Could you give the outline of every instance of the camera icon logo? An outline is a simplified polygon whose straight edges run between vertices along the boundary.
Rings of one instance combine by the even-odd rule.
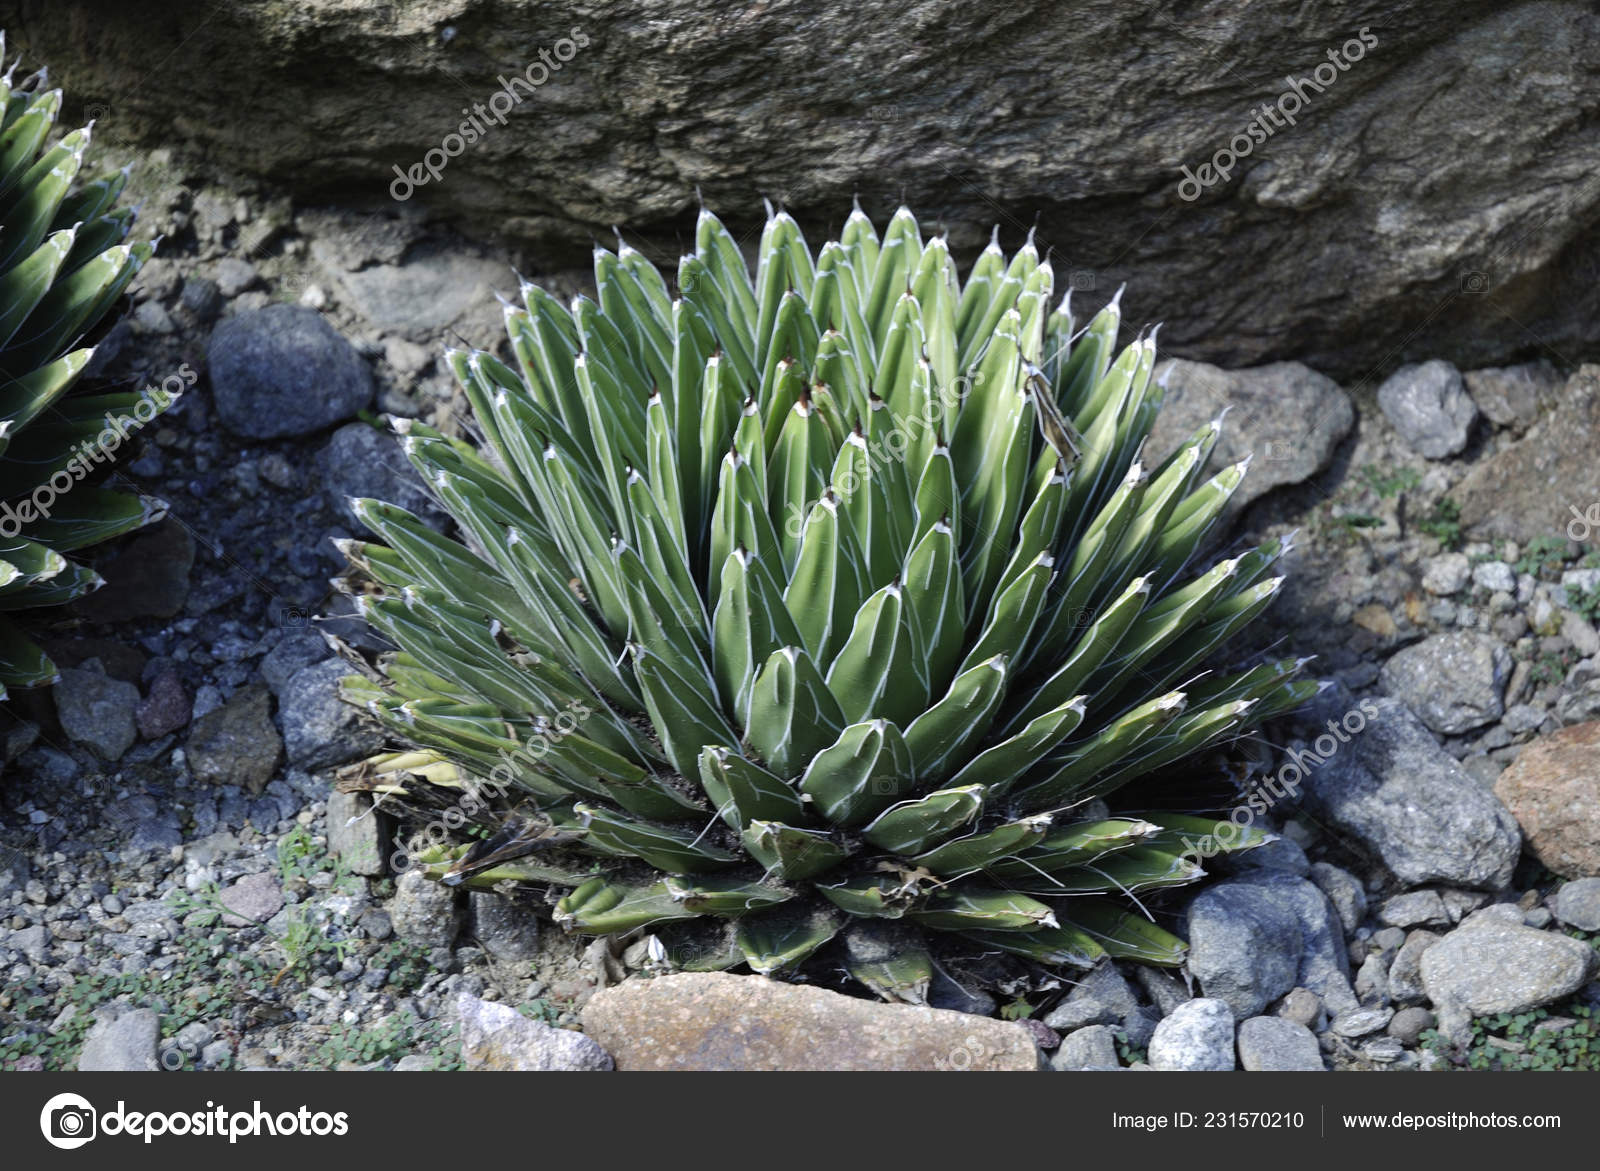
[[[84,1098],[74,1093],[63,1093],[54,1096],[46,1102],[40,1113],[40,1126],[45,1140],[58,1149],[76,1149],[93,1140],[97,1134],[97,1110]]]

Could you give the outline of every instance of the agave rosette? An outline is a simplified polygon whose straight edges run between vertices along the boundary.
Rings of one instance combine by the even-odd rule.
[[[1193,572],[1197,552],[1246,470],[1242,463],[1206,474],[1220,423],[1209,423],[1155,467],[1140,456],[1162,400],[1151,334],[1117,350],[1118,304],[1075,324],[1068,299],[1053,309],[1053,271],[1030,242],[1009,258],[992,243],[962,282],[943,238],[926,239],[905,208],[879,233],[859,208],[815,255],[788,214],[768,214],[753,280],[733,236],[707,211],[672,288],[638,250],[596,251],[596,294],[565,305],[532,283],[505,313],[514,365],[483,352],[448,355],[482,434],[476,445],[403,421],[403,448],[462,533],[453,541],[391,503],[354,502],[376,540],[345,545],[365,580],[356,598],[369,623],[393,645],[377,678],[350,677],[344,691],[413,748],[364,762],[361,784],[395,793],[507,792],[480,818],[490,840],[433,851],[436,873],[483,886],[516,879],[564,888],[555,917],[584,933],[654,932],[683,966],[787,969],[847,926],[949,932],[1047,964],[1090,964],[1107,954],[1173,964],[1184,947],[1122,895],[1192,881],[1201,873],[1183,838],[1207,834],[1212,823],[1170,815],[1106,817],[1096,799],[1300,703],[1316,690],[1291,659],[1225,675],[1204,669],[1214,650],[1270,603],[1284,546],[1274,542]]]
[[[82,341],[101,323],[153,250],[148,243],[125,243],[135,213],[115,203],[126,182],[126,172],[79,183],[91,137],[90,127],[54,136],[63,96],[42,70],[17,81],[15,64],[0,79],[0,384],[0,610],[0,690],[52,683],[57,672],[47,656],[9,616],[12,612],[67,602],[103,584],[93,570],[65,556],[146,524],[162,515],[165,506],[147,497],[80,482],[92,469],[88,451],[96,447],[110,419],[131,414],[142,397],[138,392],[69,395],[93,353]],[[28,507],[30,496],[47,491],[48,508]]]

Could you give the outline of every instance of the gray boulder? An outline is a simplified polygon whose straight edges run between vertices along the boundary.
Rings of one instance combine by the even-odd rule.
[[[611,1071],[613,1060],[596,1042],[578,1031],[559,1029],[523,1016],[510,1005],[488,1002],[463,992],[457,1003],[463,1064],[467,1069],[499,1071]]]
[[[1050,1061],[1051,1067],[1058,1071],[1120,1068],[1115,1047],[1115,1033],[1106,1025],[1091,1025],[1074,1031],[1065,1036]]]
[[[1420,967],[1424,986],[1434,1005],[1460,1007],[1475,1015],[1517,1012],[1567,998],[1587,982],[1596,966],[1595,952],[1582,941],[1481,914],[1472,917],[1422,954]]]
[[[114,763],[131,747],[137,737],[136,711],[140,702],[139,688],[93,669],[75,668],[60,671],[60,679],[53,691],[56,708],[63,730],[70,739],[88,746],[103,760]],[[86,667],[100,665],[94,660],[90,660]]]
[[[428,879],[418,870],[408,870],[396,880],[394,896],[388,908],[394,931],[403,939],[420,947],[449,947],[454,941],[461,927],[461,911],[455,890]]]
[[[1380,677],[1387,692],[1405,703],[1429,729],[1445,734],[1460,734],[1493,722],[1504,713],[1503,697],[1513,664],[1506,647],[1496,639],[1475,632],[1459,631],[1433,635],[1394,654],[1383,666]]]
[[[1255,500],[1278,487],[1300,483],[1326,468],[1337,445],[1353,427],[1354,413],[1350,398],[1333,380],[1296,362],[1282,362],[1252,369],[1224,370],[1206,363],[1178,360],[1166,364],[1160,375],[1168,391],[1146,447],[1149,460],[1157,464],[1204,425],[1227,411],[1221,434],[1207,466],[1212,472],[1251,455],[1250,472],[1229,502],[1226,516],[1235,515]]]
[[[1306,770],[1305,798],[1312,810],[1358,840],[1407,886],[1437,883],[1484,889],[1502,889],[1509,883],[1520,853],[1521,837],[1515,819],[1493,795],[1472,779],[1398,700],[1366,700],[1372,713],[1363,730],[1324,762]]]
[[[77,1067],[80,1072],[154,1071],[158,1069],[157,1053],[160,1025],[156,1012],[148,1008],[132,1009],[113,1018],[102,1017],[90,1029],[79,1056]]]
[[[309,434],[350,418],[371,403],[374,391],[370,372],[356,351],[316,311],[302,306],[272,305],[223,319],[212,332],[208,353],[209,375],[218,415],[226,427],[245,438],[266,439]]]
[[[1261,873],[1221,882],[1202,891],[1190,905],[1188,919],[1190,950],[1188,965],[1206,996],[1224,1001],[1238,1017],[1258,1016],[1266,1006],[1298,986],[1314,990],[1336,1012],[1356,1006],[1349,980],[1342,926],[1326,897],[1314,884],[1295,876]]]
[[[366,529],[349,506],[349,498],[371,498],[395,504],[422,517],[439,528],[448,519],[428,494],[419,476],[402,451],[397,438],[363,422],[354,422],[338,428],[317,456],[317,467],[324,494],[331,506],[364,536]]]
[[[1478,409],[1466,390],[1462,377],[1453,365],[1440,359],[1400,368],[1379,387],[1378,402],[1381,410],[1412,449],[1429,459],[1439,459],[1458,454],[1464,449]]]
[[[1555,916],[1569,926],[1588,932],[1600,932],[1600,877],[1590,877],[1567,882],[1557,892],[1555,902]]]
[[[333,767],[375,752],[384,745],[383,734],[362,710],[342,700],[338,693],[338,680],[352,672],[341,659],[329,659],[302,668],[289,678],[281,693],[280,707],[286,752],[291,763],[309,771]]]
[[[1521,430],[1532,424],[1553,398],[1562,381],[1560,375],[1548,361],[1542,359],[1536,362],[1510,367],[1491,367],[1468,372],[1463,376],[1467,391],[1483,415],[1496,425]]]

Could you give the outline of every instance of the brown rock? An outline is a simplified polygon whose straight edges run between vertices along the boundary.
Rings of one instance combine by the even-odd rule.
[[[936,1070],[1029,1071],[1041,1068],[1039,1052],[1031,1033],[1016,1024],[952,1011],[865,1001],[823,989],[725,973],[683,973],[652,979],[634,979],[596,994],[582,1011],[583,1027],[615,1060],[618,1070],[772,1071],[781,1070]]]
[[[169,668],[160,672],[152,682],[148,693],[136,708],[136,719],[140,734],[145,740],[154,740],[187,724],[192,712],[192,701],[176,671]]]
[[[1398,626],[1388,609],[1380,603],[1371,603],[1357,610],[1352,616],[1352,623],[1384,640],[1392,640],[1398,636]]]
[[[1475,536],[1524,540],[1540,534],[1566,534],[1575,517],[1572,508],[1582,517],[1600,500],[1600,461],[1594,456],[1594,436],[1600,433],[1600,365],[1582,365],[1562,390],[1557,405],[1518,442],[1474,466],[1455,488],[1454,496],[1461,508],[1461,525]]]
[[[1548,869],[1567,878],[1600,876],[1600,720],[1569,727],[1529,744],[1497,780],[1493,789],[1521,826],[1529,848]]]
[[[282,753],[282,741],[269,716],[270,693],[265,686],[257,684],[241,689],[222,707],[203,716],[195,725],[187,747],[190,768],[197,780],[208,783],[240,785],[252,794],[260,794],[273,775]]]
[[[1542,359],[1536,362],[1512,367],[1489,368],[1466,372],[1463,377],[1467,391],[1482,413],[1498,426],[1510,426],[1520,431],[1536,421],[1541,411],[1561,384],[1561,377],[1549,362]]]
[[[283,908],[285,901],[281,887],[276,876],[268,871],[244,876],[218,896],[218,900],[231,914],[224,916],[224,922],[231,927],[265,923]]]

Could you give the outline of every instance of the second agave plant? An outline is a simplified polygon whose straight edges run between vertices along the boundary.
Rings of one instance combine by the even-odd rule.
[[[596,296],[562,304],[531,283],[505,314],[514,365],[482,352],[449,355],[482,437],[475,445],[402,422],[403,447],[461,531],[450,540],[391,503],[355,503],[377,541],[347,543],[362,613],[393,646],[372,677],[350,677],[344,689],[408,746],[352,769],[344,783],[388,794],[464,833],[422,855],[434,877],[477,886],[527,882],[550,890],[559,922],[595,935],[649,931],[678,966],[786,971],[844,930],[852,969],[870,987],[915,1000],[928,981],[927,940],[943,937],[1049,964],[1089,965],[1107,954],[1175,964],[1184,949],[1128,896],[1201,876],[1184,842],[1214,825],[1170,813],[1108,817],[1097,799],[1305,701],[1316,689],[1289,659],[1230,674],[1206,670],[1215,649],[1270,603],[1284,546],[1274,542],[1202,568],[1192,563],[1246,468],[1204,472],[1220,428],[1209,423],[1157,465],[1142,456],[1162,399],[1152,335],[1118,349],[1115,302],[1084,324],[1053,302],[1053,270],[1030,243],[1008,258],[992,243],[962,282],[948,249],[902,208],[880,234],[860,209],[815,253],[788,214],[768,214],[753,278],[733,236],[707,212],[672,284],[637,250],[596,252]],[[1217,845],[1250,846],[1263,836],[1244,832]]]

